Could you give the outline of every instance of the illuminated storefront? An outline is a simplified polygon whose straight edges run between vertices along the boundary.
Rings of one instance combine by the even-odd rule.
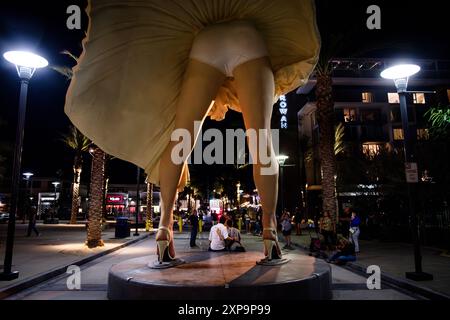
[[[121,216],[125,215],[126,212],[127,214],[128,199],[128,195],[125,193],[108,193],[106,199],[106,211],[108,216]]]

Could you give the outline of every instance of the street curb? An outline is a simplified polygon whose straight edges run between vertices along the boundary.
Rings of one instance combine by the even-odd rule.
[[[410,292],[421,296],[431,300],[450,300],[450,296],[444,294],[436,291],[416,284],[412,282],[405,279],[401,279],[393,276],[384,272],[381,272],[381,280],[391,286],[397,287]],[[366,270],[368,268],[360,264],[354,263],[348,263],[344,268],[351,271],[355,271],[358,273],[367,275]]]
[[[66,273],[68,267],[74,265],[81,266],[94,260],[114,252],[128,246],[136,243],[149,237],[156,232],[152,232],[126,242],[118,246],[98,253],[84,258],[80,260],[71,263],[54,269],[53,270],[36,275],[14,284],[8,287],[0,289],[0,300],[4,299],[12,295],[51,279],[62,274]]]
[[[428,299],[433,300],[450,300],[450,296],[444,294],[425,287],[420,286],[410,281],[404,279],[400,279],[384,272],[381,272],[381,280],[390,286],[396,287],[414,294],[419,295]],[[359,275],[367,276],[367,272],[366,274],[367,267],[357,263],[352,262],[340,267],[342,267]],[[306,251],[309,251],[309,247],[297,244],[293,244],[296,246]]]

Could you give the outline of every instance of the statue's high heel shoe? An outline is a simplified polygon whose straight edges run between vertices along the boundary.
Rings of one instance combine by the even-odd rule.
[[[183,260],[172,257],[170,253],[170,244],[173,240],[169,228],[165,227],[159,227],[158,231],[164,231],[167,235],[166,239],[156,240],[157,248],[158,260],[151,263],[149,265],[150,268],[159,269],[164,269],[174,267],[186,262]]]
[[[276,229],[272,228],[265,228],[264,231],[271,231],[271,238],[264,238],[264,243],[265,249],[267,253],[266,257],[256,263],[259,265],[270,266],[282,265],[290,261],[282,257],[282,255],[278,240]]]

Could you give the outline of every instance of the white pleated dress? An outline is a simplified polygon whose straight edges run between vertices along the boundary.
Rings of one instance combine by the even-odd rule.
[[[251,22],[263,36],[266,43],[274,73],[276,96],[290,92],[305,83],[315,66],[320,48],[320,39],[316,24],[313,0],[91,0],[87,9],[90,21],[87,37],[83,42],[84,49],[77,65],[66,97],[65,112],[76,127],[102,149],[109,154],[133,163],[145,169],[152,183],[159,184],[159,160],[170,139],[174,124],[176,105],[194,38],[205,27],[217,23],[235,20],[246,20]],[[216,120],[223,119],[228,108],[240,111],[238,98],[233,88],[233,78],[228,78],[220,89],[209,115]]]

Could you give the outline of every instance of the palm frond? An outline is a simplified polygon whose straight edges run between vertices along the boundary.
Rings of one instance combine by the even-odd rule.
[[[63,66],[51,66],[51,68],[65,77],[69,80],[72,79],[73,75],[73,72],[71,68]]]
[[[71,125],[68,133],[66,134],[62,134],[60,140],[67,146],[72,149],[76,152],[84,152],[88,151],[91,144],[91,141],[78,130],[75,126]]]
[[[70,57],[78,63],[78,56],[77,58],[74,54],[67,50],[65,50],[60,53],[66,55]]]
[[[70,80],[73,76],[73,72],[72,68],[65,66],[52,66],[51,68],[57,72],[61,74]],[[77,58],[74,54],[67,50],[65,50],[61,52],[61,54],[66,55],[73,59],[77,64],[78,62],[78,56]]]

